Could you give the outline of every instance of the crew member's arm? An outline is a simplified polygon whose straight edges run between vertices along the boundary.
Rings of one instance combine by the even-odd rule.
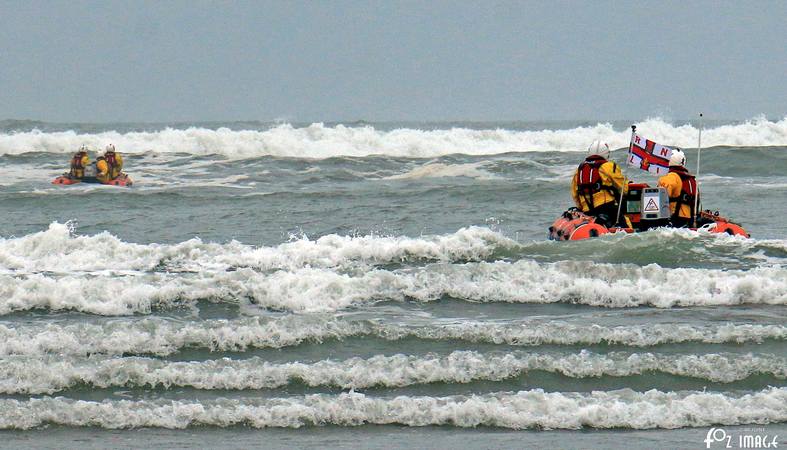
[[[680,196],[682,188],[682,182],[680,178],[677,174],[672,173],[668,173],[667,175],[660,177],[658,182],[658,186],[666,188],[667,193],[670,198],[675,198]],[[675,213],[675,209],[677,205],[677,202],[670,200],[670,209],[673,214]]]
[[[123,165],[123,159],[120,153],[116,153],[116,161],[118,169],[118,171],[122,171]]]
[[[89,157],[88,155],[84,155],[81,160],[82,167],[86,167],[89,163]]]
[[[108,171],[108,166],[105,160],[99,160],[97,163],[96,168],[97,166],[98,175],[103,177],[107,175]]]
[[[626,194],[628,190],[628,181],[623,173],[621,169],[616,163],[612,162],[608,162],[603,165],[601,169],[606,169],[604,171],[609,178],[610,184],[621,193]]]
[[[676,197],[680,195],[680,191],[682,188],[682,184],[679,176],[673,173],[670,173],[659,178],[658,185],[660,187],[666,187],[669,197]]]
[[[571,192],[571,194],[577,208],[582,209],[582,205],[580,203],[577,190],[577,174],[575,173],[572,179]]]

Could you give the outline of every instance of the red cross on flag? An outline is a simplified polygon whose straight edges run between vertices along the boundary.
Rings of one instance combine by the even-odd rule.
[[[668,173],[669,169],[669,160],[672,152],[672,148],[660,145],[637,134],[633,134],[631,140],[627,162],[631,166],[636,166],[641,169],[657,175],[662,175]]]

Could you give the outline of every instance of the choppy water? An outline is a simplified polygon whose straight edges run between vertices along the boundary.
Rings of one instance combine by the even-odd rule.
[[[577,434],[524,431],[513,436],[504,430],[619,430],[581,435],[600,446],[646,446],[674,438],[675,446],[701,445],[709,425],[752,426],[782,431],[787,420],[787,222],[787,121],[758,120],[737,124],[711,123],[703,135],[702,182],[704,205],[742,222],[752,239],[668,229],[574,243],[547,242],[546,228],[570,203],[569,180],[587,142],[600,137],[616,148],[627,146],[627,124],[490,124],[286,125],[247,123],[161,126],[148,124],[64,125],[11,121],[0,123],[0,429],[29,430],[5,435],[18,445],[52,446],[85,438],[99,447],[109,439],[131,446],[171,428],[193,430],[179,442],[201,443],[207,430],[245,442],[261,427],[275,445],[357,445],[357,435],[369,446],[391,445],[392,433],[405,433],[426,445],[433,439],[451,440],[445,430],[478,427],[475,434],[459,434],[464,444],[481,447],[515,442],[568,447]],[[124,155],[135,186],[129,189],[101,186],[56,187],[48,183],[65,168],[70,152],[84,143],[96,148],[112,141]],[[640,124],[640,133],[662,143],[694,147],[696,128],[651,120]],[[622,430],[693,429],[679,434]],[[630,171],[637,180],[655,182],[653,177]],[[108,431],[150,427],[157,431]]]

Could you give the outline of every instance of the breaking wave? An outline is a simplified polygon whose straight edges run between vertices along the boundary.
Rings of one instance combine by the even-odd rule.
[[[448,234],[416,237],[375,235],[355,236],[327,235],[314,239],[304,236],[292,236],[290,241],[274,246],[253,246],[234,241],[222,244],[206,242],[196,238],[175,244],[141,244],[127,243],[107,232],[89,236],[75,234],[74,224],[52,223],[47,230],[18,238],[0,239],[0,270],[16,274],[43,272],[62,273],[109,270],[118,271],[221,271],[239,268],[252,268],[259,271],[292,270],[303,268],[367,268],[378,265],[437,262],[474,262],[525,257],[543,261],[571,259],[615,262],[628,259],[639,264],[638,255],[646,250],[651,261],[669,261],[678,257],[701,260],[710,265],[725,267],[733,260],[738,266],[770,264],[778,265],[787,259],[787,240],[759,240],[674,229],[660,229],[632,235],[618,235],[575,243],[559,243],[544,241],[519,242],[488,228],[472,226]]]
[[[314,158],[379,155],[424,158],[456,153],[476,155],[539,151],[581,151],[594,139],[603,139],[613,148],[627,147],[630,134],[629,129],[617,130],[607,123],[562,130],[518,131],[502,129],[481,130],[460,128],[427,131],[403,128],[390,131],[381,131],[369,126],[327,126],[317,123],[304,127],[295,127],[289,124],[279,125],[265,131],[195,128],[121,133],[110,131],[93,134],[82,134],[74,131],[54,132],[31,131],[0,134],[0,155],[33,152],[70,153],[84,144],[94,149],[102,148],[108,143],[114,143],[122,153],[187,153],[197,155],[223,155],[230,158],[246,158],[264,156]],[[707,146],[768,146],[787,145],[787,118],[774,122],[759,118],[744,123],[725,125],[707,129],[703,132],[703,143]],[[648,137],[664,144],[691,147],[696,143],[697,129],[690,125],[675,126],[660,119],[649,119],[639,123],[639,129]]]
[[[213,352],[240,352],[258,348],[287,348],[308,342],[313,343],[357,337],[371,337],[393,341],[414,338],[435,341],[460,341],[518,346],[561,345],[593,345],[602,344],[641,347],[680,343],[760,343],[766,340],[787,340],[787,327],[780,325],[726,323],[701,325],[674,323],[653,323],[638,325],[607,326],[595,324],[579,324],[558,320],[542,322],[532,320],[500,321],[464,321],[456,323],[436,323],[421,325],[409,325],[371,321],[353,321],[305,315],[294,315],[272,320],[255,317],[232,319],[215,319],[193,322],[151,317],[107,321],[100,324],[88,323],[61,324],[57,323],[37,323],[20,326],[0,323],[0,355],[11,356],[61,355],[66,356],[113,355],[145,355],[168,356],[189,348],[206,349]]]
[[[630,264],[600,264],[589,262],[540,263],[521,260],[513,263],[503,261],[456,264],[430,264],[424,267],[392,270],[375,269],[356,275],[320,268],[305,268],[289,271],[261,272],[248,268],[220,272],[129,274],[121,277],[118,273],[53,276],[38,273],[24,276],[0,275],[0,294],[5,300],[0,307],[0,314],[36,309],[49,310],[71,310],[103,315],[149,314],[154,310],[184,306],[200,300],[241,305],[250,305],[267,309],[297,312],[326,312],[386,301],[434,302],[446,298],[473,302],[538,303],[572,303],[613,308],[644,306],[659,307],[759,304],[787,305],[787,269],[776,267],[755,268],[747,271],[704,269],[667,269],[654,264],[643,267]]]
[[[787,378],[787,359],[773,356],[709,354],[699,355],[664,355],[649,353],[612,353],[604,355],[583,351],[577,354],[561,355],[514,353],[480,353],[472,351],[455,351],[446,356],[433,355],[415,356],[399,354],[391,356],[378,355],[367,359],[357,357],[342,361],[325,360],[312,363],[294,362],[275,364],[256,357],[241,360],[226,358],[204,361],[172,362],[140,357],[72,359],[58,356],[44,359],[32,359],[23,357],[5,358],[0,363],[0,392],[8,394],[50,394],[80,385],[86,385],[98,388],[139,386],[154,389],[158,388],[187,387],[204,390],[255,390],[279,388],[297,381],[311,387],[332,386],[346,389],[387,388],[434,383],[467,383],[477,380],[497,381],[518,377],[530,371],[546,371],[574,378],[607,377],[626,377],[651,372],[656,372],[729,384],[756,374],[772,376],[781,379]]]
[[[225,427],[239,425],[255,427],[299,427],[313,425],[359,426],[365,424],[399,424],[413,426],[448,425],[459,427],[489,426],[516,429],[536,428],[543,429],[618,428],[646,429],[708,426],[714,424],[732,425],[773,423],[787,420],[787,388],[770,388],[760,391],[741,395],[691,391],[678,393],[653,390],[641,393],[628,389],[605,392],[579,393],[549,393],[539,390],[492,394],[443,397],[410,397],[379,398],[353,392],[336,395],[323,394],[271,399],[220,399],[198,402],[183,400],[105,400],[100,402],[72,400],[60,397],[23,400],[0,400],[0,429],[28,429],[49,424],[73,426],[94,426],[112,429],[146,427],[181,428],[200,425]]]
[[[126,243],[106,232],[91,236],[76,236],[72,225],[54,223],[45,231],[14,239],[0,239],[0,269],[18,271],[36,271],[59,272],[63,269],[63,261],[68,260],[68,272],[111,269],[116,270],[152,270],[158,268],[171,271],[218,270],[241,267],[251,267],[259,270],[292,269],[307,267],[341,267],[350,264],[383,264],[412,261],[478,261],[493,256],[496,252],[517,249],[521,244],[489,229],[478,227],[463,228],[452,234],[416,238],[379,236],[350,236],[328,235],[312,240],[307,237],[294,238],[289,242],[273,247],[256,247],[242,244],[236,241],[225,244],[206,243],[196,238],[174,245],[152,244],[145,245]]]
[[[224,244],[206,243],[197,238],[171,245],[126,243],[106,232],[91,236],[76,236],[71,225],[53,223],[48,230],[19,238],[0,239],[0,314],[36,309],[69,310],[104,315],[149,314],[155,310],[187,306],[202,300],[297,312],[322,312],[387,301],[431,302],[448,298],[476,302],[539,303],[563,302],[616,308],[639,306],[660,307],[787,303],[787,269],[783,265],[786,251],[784,240],[753,240],[685,231],[663,230],[632,236],[613,236],[615,246],[605,239],[570,245],[551,242],[520,243],[488,228],[469,227],[450,234],[418,237],[329,235],[313,240],[303,236],[273,247],[256,247],[233,241]],[[667,265],[640,262],[638,249],[647,248],[669,236],[665,249],[648,252],[650,262],[664,252]],[[682,258],[701,258],[707,268],[668,267],[675,254],[683,254]]]

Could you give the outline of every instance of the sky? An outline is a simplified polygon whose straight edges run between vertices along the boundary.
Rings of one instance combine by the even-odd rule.
[[[710,119],[747,119],[761,115],[778,120],[787,114],[787,1],[522,1],[254,1],[0,1],[0,118],[71,122],[129,122],[279,120],[293,121],[590,120],[642,119],[655,116],[673,120],[694,118],[700,110]]]

